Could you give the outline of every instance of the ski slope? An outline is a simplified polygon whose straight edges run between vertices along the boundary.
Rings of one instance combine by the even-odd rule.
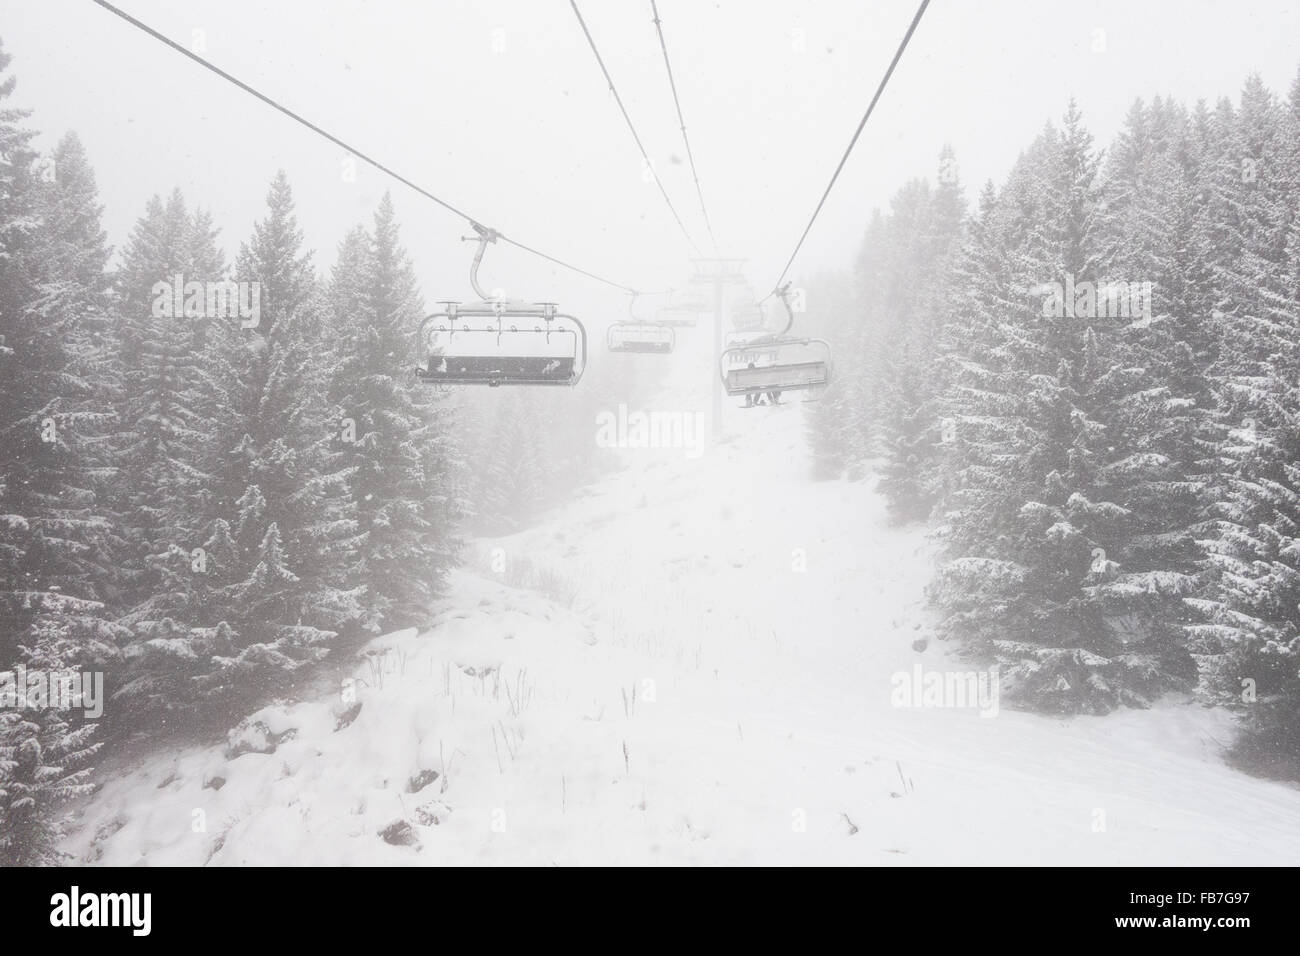
[[[992,707],[895,707],[895,675],[972,669],[931,640],[923,593],[932,561],[922,529],[890,529],[871,481],[810,483],[799,404],[748,410],[727,406],[708,449],[622,449],[625,468],[520,535],[475,542],[431,631],[379,637],[343,672],[357,681],[327,698],[265,708],[245,722],[229,746],[163,752],[113,776],[79,813],[67,847],[78,861],[118,865],[799,864],[900,865],[965,864],[1293,864],[1300,859],[1300,790],[1239,775],[1220,760],[1230,729],[1223,714],[1181,701],[1100,718],[1054,719]],[[707,412],[711,368],[705,329],[683,330],[659,410]]]

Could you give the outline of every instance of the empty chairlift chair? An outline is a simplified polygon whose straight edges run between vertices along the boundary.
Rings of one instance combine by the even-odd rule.
[[[650,323],[619,322],[609,327],[607,335],[607,345],[610,352],[650,353],[667,354],[672,352],[674,347],[674,333],[672,328]]]
[[[780,334],[763,336],[726,349],[721,356],[720,372],[725,391],[732,396],[753,396],[791,391],[809,392],[814,396],[830,384],[832,370],[830,345],[822,339],[792,337],[787,334],[793,324],[793,313],[790,309],[785,287],[779,293],[789,317],[786,327]]]
[[[428,316],[420,328],[425,363],[417,367],[417,376],[426,382],[446,384],[519,385],[575,385],[580,378],[586,363],[585,333],[576,318],[558,313],[554,304],[499,301],[484,301],[464,304],[444,303],[444,311]]]
[[[584,327],[575,317],[560,313],[554,303],[536,303],[490,298],[478,287],[477,272],[487,242],[495,242],[498,233],[477,225],[479,247],[471,269],[471,284],[481,301],[468,303],[442,302],[443,310],[425,317],[419,330],[416,375],[422,381],[434,384],[503,386],[508,385],[555,386],[577,384],[586,366],[587,341]]]
[[[752,294],[742,293],[731,306],[729,317],[731,327],[738,332],[757,332],[763,329],[765,321],[765,315],[760,305],[754,301]]]
[[[635,315],[634,306],[638,293],[633,293],[629,308],[630,320],[621,321],[609,327],[606,339],[608,350],[614,352],[653,354],[668,354],[673,351],[675,340],[674,329],[668,326],[639,320]]]
[[[712,308],[707,296],[698,292],[686,292],[674,296],[667,305],[657,311],[654,322],[661,325],[693,327],[697,325],[699,314],[711,312]]]

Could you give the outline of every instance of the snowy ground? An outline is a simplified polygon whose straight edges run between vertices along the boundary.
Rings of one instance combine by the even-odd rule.
[[[889,529],[871,483],[809,483],[799,405],[749,410],[727,407],[716,442],[701,456],[687,449],[625,450],[627,468],[519,536],[477,542],[433,630],[377,638],[354,670],[357,707],[343,696],[260,711],[226,747],[166,752],[114,776],[80,813],[68,848],[78,860],[108,864],[988,864],[1293,864],[1300,859],[1300,791],[1236,774],[1218,756],[1229,731],[1221,715],[1190,704],[1069,721],[979,707],[894,707],[894,674],[970,670],[933,642],[914,650],[929,628],[922,602],[931,559],[921,531]],[[678,355],[659,410],[707,409],[708,359]],[[678,334],[688,345],[706,349],[704,329]]]

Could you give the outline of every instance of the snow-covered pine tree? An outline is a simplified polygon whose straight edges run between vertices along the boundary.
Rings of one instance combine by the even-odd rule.
[[[824,272],[814,276],[806,285],[806,314],[797,317],[801,334],[815,335],[828,339],[841,370],[817,402],[808,405],[805,418],[814,480],[834,479],[858,470],[850,467],[866,460],[861,420],[864,416],[864,375],[845,373],[848,368],[861,368],[861,325],[856,321],[860,311],[851,272]]]
[[[98,497],[98,458],[91,439],[102,430],[103,420],[88,401],[101,368],[93,349],[102,318],[106,281],[103,270],[107,255],[93,175],[75,137],[66,137],[38,170],[23,111],[0,107],[0,147],[6,158],[0,178],[0,494],[0,668],[20,663],[44,671],[103,665],[115,657],[119,632],[108,622],[101,596],[102,542],[106,529]],[[46,706],[0,712],[0,864],[46,864],[56,862],[60,824],[54,815],[59,804],[84,790],[94,725]],[[10,59],[0,48],[0,104],[14,92],[14,77],[2,77]]]
[[[810,406],[809,421],[813,467],[815,475],[830,477],[845,472],[859,476],[866,462],[877,453],[877,432],[874,413],[878,400],[880,357],[888,344],[883,311],[877,306],[884,294],[889,230],[885,215],[877,208],[872,213],[848,281],[850,293],[843,307],[823,320],[821,331],[830,344],[840,370],[820,402]]]
[[[882,249],[884,282],[877,298],[865,306],[879,315],[872,324],[883,330],[879,351],[867,357],[873,363],[875,387],[870,415],[882,455],[880,487],[895,518],[906,521],[924,517],[928,509],[923,487],[921,454],[927,430],[922,408],[929,396],[926,372],[929,343],[916,326],[928,324],[917,300],[921,284],[927,232],[932,202],[930,184],[916,179],[903,187],[893,198],[887,220],[888,237]]]
[[[0,165],[0,453],[5,467],[0,468],[0,667],[14,661],[20,639],[27,633],[35,613],[30,595],[33,589],[28,548],[33,533],[29,520],[36,508],[30,493],[37,478],[37,459],[41,451],[39,421],[33,417],[42,405],[41,392],[29,391],[45,372],[44,363],[63,357],[61,348],[53,356],[36,349],[38,330],[32,328],[29,306],[34,293],[25,269],[38,219],[38,175],[34,167],[37,155],[29,144],[36,132],[25,124],[30,111],[18,109],[7,103],[16,86],[16,76],[6,73],[12,58],[0,45],[0,150],[6,161]]]
[[[58,843],[65,832],[64,822],[57,814],[68,801],[92,791],[90,761],[101,745],[92,740],[98,725],[55,708],[36,709],[0,709],[0,866],[57,865],[65,860]],[[40,620],[33,626],[28,643],[19,649],[18,660],[6,663],[6,668],[20,662],[29,670],[55,674],[73,666],[80,655],[80,640],[71,636],[71,629],[64,622],[87,612],[78,600],[55,598],[48,602]]]
[[[233,328],[239,320],[227,319],[221,333],[225,356],[220,372],[223,403],[214,413],[220,455],[206,480],[213,516],[203,533],[218,555],[234,553],[235,567],[212,567],[221,582],[203,594],[206,625],[195,638],[204,653],[194,685],[202,703],[244,702],[289,686],[303,664],[322,658],[331,639],[356,627],[363,614],[359,599],[365,587],[355,577],[356,516],[348,485],[350,471],[334,447],[336,422],[326,398],[329,369],[334,354],[327,344],[327,304],[304,251],[287,178],[281,171],[273,180],[268,196],[268,213],[239,251],[234,278],[259,290],[260,312],[256,328]]]
[[[148,557],[174,547],[196,546],[195,534],[202,521],[202,508],[195,508],[205,477],[201,469],[210,435],[209,414],[217,402],[210,367],[199,345],[201,330],[209,321],[204,315],[175,314],[174,284],[220,281],[225,270],[212,235],[213,261],[195,262],[191,254],[195,222],[178,190],[164,203],[154,196],[130,235],[116,280],[119,303],[124,388],[120,414],[119,458],[120,495],[125,505],[129,551],[124,560],[137,574],[132,604],[158,596],[157,575],[150,569]]]
[[[1233,217],[1225,224],[1227,248],[1237,254],[1220,259],[1226,331],[1218,368],[1233,430],[1218,450],[1224,466],[1215,509],[1220,525],[1208,542],[1219,577],[1202,607],[1210,619],[1198,632],[1208,690],[1218,699],[1241,707],[1247,732],[1236,743],[1236,754],[1248,767],[1300,778],[1300,523],[1300,390],[1297,386],[1300,367],[1300,231],[1297,227],[1297,205],[1300,201],[1300,127],[1300,81],[1283,109],[1254,77],[1243,92],[1235,130],[1224,152],[1259,174],[1235,184],[1225,177],[1221,189],[1234,189]]]
[[[37,219],[25,272],[32,285],[28,320],[39,341],[55,353],[48,369],[54,377],[40,389],[47,402],[39,412],[43,443],[52,454],[43,467],[51,469],[31,492],[42,514],[32,527],[57,563],[47,568],[46,584],[64,594],[99,602],[106,600],[112,560],[108,545],[109,522],[105,507],[112,414],[100,397],[112,388],[113,366],[108,338],[106,265],[109,255],[93,171],[75,134],[67,134],[56,147],[39,182],[36,206]],[[86,660],[107,661],[116,655],[115,639],[98,612],[79,624],[88,642]]]
[[[1237,754],[1250,766],[1294,777],[1300,774],[1300,726],[1296,725],[1300,693],[1300,623],[1296,609],[1300,604],[1300,479],[1300,417],[1290,413],[1290,420],[1261,431],[1243,429],[1234,431],[1234,440],[1223,447],[1232,457],[1234,473],[1226,478],[1215,512],[1219,522],[1216,535],[1207,542],[1218,576],[1215,589],[1197,604],[1209,620],[1195,629],[1204,667],[1207,688],[1216,700],[1242,708],[1247,733],[1236,743]],[[1295,408],[1300,395],[1294,388],[1288,397]]]
[[[936,345],[965,216],[965,202],[952,151],[945,147],[940,156],[938,186],[919,180],[908,184],[894,197],[888,217],[873,222],[859,259],[858,274],[865,323],[850,349],[860,368],[868,369],[863,429],[873,436],[880,455],[880,488],[896,521],[918,520],[927,517],[935,500],[941,425],[937,404],[939,355]]]
[[[1021,156],[999,194],[986,187],[963,259],[961,285],[977,294],[951,299],[949,323],[943,334],[945,373],[951,384],[946,404],[948,441],[943,442],[945,490],[937,532],[946,557],[936,576],[932,593],[945,616],[944,631],[1010,667],[1021,683],[1038,668],[1039,642],[1048,641],[1072,582],[1042,564],[1059,562],[1063,550],[1078,552],[1077,584],[1086,571],[1088,550],[1060,512],[1069,496],[1060,472],[1067,467],[1075,423],[1071,419],[1072,382],[1061,379],[1063,355],[1051,346],[1049,321],[1030,291],[1059,278],[1057,265],[1045,262],[1050,249],[1040,232],[1046,215],[1048,179],[1058,161],[1061,137],[1049,126]],[[1043,532],[1058,527],[1074,540],[1062,541],[1063,534]],[[1042,705],[1034,687],[1030,702]]]
[[[1267,422],[1267,412],[1254,403],[1260,389],[1270,376],[1286,373],[1277,363],[1287,360],[1294,333],[1294,288],[1287,288],[1286,243],[1297,194],[1296,172],[1288,172],[1287,113],[1256,75],[1246,82],[1238,109],[1231,113],[1232,122],[1222,154],[1216,160],[1212,183],[1217,220],[1213,240],[1225,336],[1220,366],[1214,370],[1226,386],[1225,400],[1232,410],[1259,423]]]
[[[1014,286],[1007,253],[1010,243],[1004,232],[1007,217],[992,181],[982,189],[947,283],[948,293],[936,342],[938,357],[936,372],[941,384],[936,410],[939,423],[940,455],[935,479],[941,508],[961,507],[960,497],[977,494],[974,482],[967,493],[967,468],[985,469],[985,479],[1000,460],[1007,438],[999,426],[998,412],[1009,408],[1008,399],[998,397],[1010,387],[1002,379],[1002,355],[997,351],[999,315],[1014,304],[998,299],[998,290],[1008,295]],[[937,532],[941,537],[951,532],[941,510],[935,514]],[[965,528],[978,512],[971,511],[962,523]]]
[[[967,263],[988,263],[985,297],[945,335],[957,387],[950,399],[956,441],[949,443],[942,531],[950,558],[937,579],[936,596],[949,615],[947,626],[990,653],[1002,664],[1010,695],[1043,710],[1103,712],[1121,703],[1143,705],[1165,689],[1187,685],[1190,667],[1177,633],[1143,631],[1153,602],[1177,603],[1177,594],[1158,591],[1171,582],[1161,575],[1152,591],[1136,586],[1147,570],[1127,568],[1131,512],[1125,501],[1134,452],[1119,413],[1146,385],[1114,315],[1072,292],[1106,280],[1105,244],[1098,232],[1101,204],[1097,155],[1073,103],[1059,132],[1050,127],[1022,157],[1003,192],[991,206],[986,192]]]
[[[227,270],[209,214],[189,211],[179,190],[165,201],[154,195],[132,231],[115,279],[122,381],[118,406],[116,501],[121,518],[120,562],[126,573],[128,603],[121,621],[133,631],[125,680],[114,690],[115,701],[131,715],[129,723],[160,719],[162,712],[193,709],[192,679],[210,665],[208,612],[220,614],[224,609],[212,596],[231,567],[218,564],[205,550],[210,524],[216,519],[212,475],[225,453],[216,424],[226,401],[225,386],[235,376],[226,368],[230,331],[221,317],[208,314],[206,288],[227,278]],[[185,285],[196,281],[205,291],[201,303],[185,295]],[[176,301],[176,283],[180,283],[180,309]]]
[[[445,403],[439,391],[417,383],[410,372],[413,335],[424,314],[411,261],[400,243],[399,228],[390,195],[385,195],[375,215],[373,237],[357,229],[345,239],[333,274],[331,302],[338,357],[330,389],[336,403],[335,449],[351,473],[351,489],[359,530],[356,576],[368,584],[364,626],[373,632],[426,623],[457,551],[454,528],[460,505],[452,476],[456,464]]]
[[[1146,666],[1175,677],[1179,685],[1193,677],[1193,662],[1184,649],[1192,642],[1195,605],[1187,601],[1204,583],[1205,556],[1196,539],[1204,536],[1217,463],[1213,451],[1222,435],[1214,386],[1207,373],[1217,351],[1216,327],[1191,253],[1196,227],[1195,177],[1200,166],[1185,110],[1159,97],[1148,107],[1136,103],[1109,159],[1104,178],[1100,233],[1107,250],[1106,292],[1120,311],[1109,341],[1122,360],[1111,381],[1128,383],[1108,396],[1099,412],[1117,452],[1098,475],[1106,497],[1126,508],[1130,516],[1103,559],[1094,562],[1095,596],[1113,606],[1106,618],[1130,655],[1156,655]]]
[[[547,500],[546,490],[552,476],[552,464],[543,451],[543,408],[529,396],[511,392],[497,404],[477,479],[481,484],[475,503],[479,529],[490,535],[513,533],[526,526],[537,514]]]

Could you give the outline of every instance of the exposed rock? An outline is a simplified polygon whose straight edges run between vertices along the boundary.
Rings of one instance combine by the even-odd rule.
[[[227,759],[234,759],[246,753],[273,754],[281,742],[295,738],[297,734],[297,728],[288,728],[279,733],[274,733],[262,719],[246,719],[229,732],[225,755]]]
[[[424,826],[437,826],[447,819],[452,810],[440,801],[435,800],[416,808],[415,813],[417,821]]]
[[[418,837],[413,827],[406,820],[398,819],[386,827],[378,833],[388,844],[398,846],[410,846],[419,844]]]
[[[440,776],[438,772],[430,769],[425,769],[419,771],[408,780],[407,787],[407,793],[417,793],[429,784],[437,780]]]
[[[342,711],[336,714],[335,727],[336,732],[346,728],[355,720],[361,711],[362,707],[362,701],[356,701]]]

